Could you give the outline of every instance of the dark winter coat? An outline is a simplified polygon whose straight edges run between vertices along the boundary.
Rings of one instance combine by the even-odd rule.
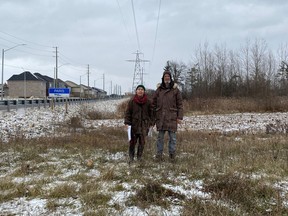
[[[125,117],[124,124],[131,125],[132,132],[135,134],[140,134],[147,135],[149,128],[152,124],[152,104],[150,100],[148,98],[146,103],[141,105],[137,103],[131,98],[128,104],[127,108],[125,112]]]
[[[162,81],[162,85],[158,84],[158,87],[153,97],[152,105],[154,109],[155,115],[155,121],[157,129],[158,130],[166,130],[176,132],[177,130],[177,119],[183,120],[183,111],[182,96],[180,91],[177,87],[177,84],[173,82],[170,87],[166,88],[164,83]]]

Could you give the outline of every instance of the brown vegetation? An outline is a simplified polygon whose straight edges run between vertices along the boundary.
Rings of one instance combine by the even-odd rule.
[[[249,112],[288,112],[288,97],[281,97],[259,98],[247,98],[209,98],[203,99],[205,98],[199,98],[184,100],[184,110],[186,114],[201,113],[206,114],[217,113],[221,114]]]
[[[156,135],[148,139],[142,162],[136,162],[129,167],[127,160],[128,145],[126,132],[120,128],[86,129],[82,127],[81,119],[74,116],[67,125],[72,128],[81,128],[64,137],[55,133],[55,136],[26,140],[20,133],[18,138],[8,143],[0,143],[1,158],[0,165],[0,205],[7,202],[13,202],[18,198],[39,199],[45,199],[47,212],[56,214],[61,209],[76,209],[76,202],[81,203],[81,215],[121,215],[127,207],[137,207],[155,216],[178,206],[181,215],[287,215],[287,181],[288,163],[287,134],[283,133],[272,134],[268,133],[248,135],[231,134],[225,135],[219,133],[193,132],[184,131],[178,133],[176,162],[170,162],[168,155],[164,155],[164,162],[159,162],[154,159]],[[246,99],[212,99],[202,100],[195,100],[185,101],[184,106],[186,113],[191,114],[196,112],[207,113],[221,113],[247,111],[267,111],[267,107],[258,101]],[[286,110],[286,98],[278,98],[273,102],[274,110]],[[112,199],[119,193],[125,193],[124,202]],[[127,102],[123,102],[118,109],[117,113],[123,112]],[[158,206],[161,210],[153,210],[153,206]]]

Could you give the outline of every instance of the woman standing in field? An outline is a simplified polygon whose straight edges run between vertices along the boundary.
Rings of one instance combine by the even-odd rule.
[[[125,113],[125,118],[124,123],[126,127],[131,126],[131,138],[129,142],[130,143],[129,148],[129,163],[134,161],[135,151],[135,147],[138,141],[137,160],[141,160],[144,148],[145,142],[145,138],[148,132],[149,128],[152,124],[152,107],[150,101],[145,93],[145,87],[142,85],[138,85],[136,89],[136,93],[130,100],[127,106]]]

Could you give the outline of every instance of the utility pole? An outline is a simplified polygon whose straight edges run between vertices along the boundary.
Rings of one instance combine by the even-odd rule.
[[[143,79],[144,72],[143,70],[143,66],[141,69],[141,63],[144,62],[149,62],[149,60],[144,60],[140,59],[140,54],[144,54],[142,53],[137,50],[136,53],[134,53],[132,54],[136,54],[136,60],[126,60],[130,62],[135,62],[134,73],[133,77],[132,92],[136,90],[137,85],[142,84],[143,84],[144,80]]]
[[[55,68],[56,82],[55,81],[56,85],[55,85],[57,89],[59,87],[58,80],[58,48],[56,45],[55,50],[56,48],[55,54],[56,52],[56,66]]]
[[[116,84],[114,88],[114,91],[117,96],[121,95],[121,89],[120,91],[121,87],[121,86],[117,84]]]
[[[4,92],[4,85],[3,81],[4,75],[4,55],[5,51],[6,50],[2,49],[2,78],[1,85],[2,83],[1,88],[1,100],[3,100]]]
[[[4,77],[4,56],[5,52],[6,52],[19,46],[23,46],[27,44],[18,44],[10,48],[6,49],[2,49],[2,74],[1,85],[2,83],[1,90],[1,100],[3,100],[4,92],[4,85],[3,81]]]
[[[87,68],[88,82],[88,99],[90,95],[90,91],[89,80],[89,76],[90,72],[89,71],[89,63]]]
[[[105,74],[103,72],[103,91],[105,91]]]
[[[110,96],[112,93],[112,79],[110,82]]]

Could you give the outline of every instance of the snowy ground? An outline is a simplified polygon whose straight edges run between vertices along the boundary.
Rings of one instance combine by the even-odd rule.
[[[18,134],[25,134],[26,137],[37,137],[46,135],[50,133],[54,133],[59,124],[60,123],[69,119],[85,109],[94,109],[101,111],[115,112],[117,104],[126,99],[120,100],[102,101],[89,104],[81,104],[69,105],[67,114],[64,106],[58,106],[53,110],[48,108],[21,109],[14,111],[0,113],[0,138],[3,141],[7,141],[9,137],[13,137]],[[234,133],[251,133],[264,132],[269,129],[271,132],[279,130],[286,130],[288,123],[288,113],[235,113],[237,114],[215,115],[198,115],[185,117],[183,123],[179,128],[180,130],[209,131],[225,133],[233,132]],[[123,119],[96,120],[86,120],[83,123],[86,128],[96,128],[101,126],[114,127],[123,127]]]
[[[20,132],[29,137],[37,137],[46,135],[50,133],[54,133],[60,123],[69,119],[85,109],[96,109],[100,111],[116,112],[116,105],[124,100],[113,100],[111,101],[102,101],[92,104],[79,104],[68,106],[68,113],[65,112],[65,107],[58,106],[53,110],[46,108],[38,108],[5,112],[0,113],[0,137],[2,141],[6,141],[10,138],[16,136]],[[236,113],[238,114],[220,115],[201,115],[185,117],[183,123],[179,129],[181,130],[208,131],[212,131],[224,133],[250,133],[265,132],[269,129],[269,132],[276,132],[280,130],[286,130],[288,122],[287,113]],[[0,215],[49,215],[45,209],[47,200],[43,199],[31,199],[22,198],[14,201],[0,204]],[[207,199],[211,195],[201,192],[202,181],[191,182],[184,176],[166,176],[174,181],[179,183],[177,187],[165,183],[164,187],[183,194],[187,197],[199,196]],[[177,204],[169,211],[165,212],[157,206],[151,207],[144,212],[136,207],[127,208],[121,215],[149,215],[145,212],[148,212],[153,215],[179,215],[180,210]],[[111,119],[109,120],[85,120],[84,127],[95,128],[102,126],[115,127],[123,127],[123,119]],[[73,209],[67,208],[57,209],[57,212],[50,215],[81,215],[81,203],[76,199],[71,198],[62,201],[74,205]],[[131,185],[123,183],[121,184],[126,190],[125,192],[121,191],[115,194],[110,202],[111,206],[115,203],[124,203],[127,197],[132,194],[131,189]],[[96,152],[93,158],[102,157],[104,153],[111,161],[115,160],[119,166],[127,166],[124,153],[111,154],[103,152]],[[64,179],[78,172],[87,172],[87,170],[82,170],[79,167],[74,170],[63,172],[62,178]],[[23,179],[16,178],[12,181],[29,181],[35,177],[32,175]],[[92,169],[85,174],[95,176],[99,175],[96,170]],[[130,176],[129,169],[126,174]],[[0,178],[6,177],[4,173]],[[50,152],[51,158],[54,152]],[[57,162],[61,164],[61,160]],[[287,182],[282,183],[287,185]]]

